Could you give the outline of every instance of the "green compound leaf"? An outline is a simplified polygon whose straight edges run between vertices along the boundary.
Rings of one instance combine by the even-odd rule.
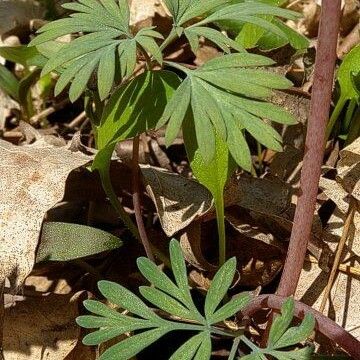
[[[151,27],[142,29],[135,36],[130,32],[129,23],[130,19],[128,2],[124,0],[118,2],[111,0],[96,1],[92,0],[83,0],[77,3],[70,3],[62,5],[67,9],[74,11],[69,17],[57,20],[47,24],[39,30],[39,34],[29,45],[34,46],[39,46],[66,34],[79,33],[85,34],[62,46],[60,50],[50,56],[43,70],[42,76],[54,70],[60,73],[59,82],[55,89],[55,95],[61,93],[67,85],[71,83],[69,95],[71,101],[76,101],[85,90],[94,72],[97,74],[99,95],[101,100],[105,100],[112,90],[115,79],[116,67],[119,59],[121,73],[123,78],[129,77],[134,71],[137,59],[137,47],[149,53],[161,64],[162,56],[160,49],[155,40],[163,37]]]
[[[355,46],[345,57],[337,73],[337,78],[339,82],[341,93],[341,97],[348,99],[346,100],[355,99],[359,102],[359,95],[355,87],[352,78],[354,72],[359,72],[360,66],[360,45]]]
[[[185,133],[184,118],[193,118],[195,133],[199,151],[205,163],[210,163],[215,156],[216,144],[216,134],[226,143],[238,165],[249,171],[251,167],[250,153],[242,132],[246,130],[259,141],[266,146],[277,151],[281,151],[281,137],[271,126],[262,120],[266,119],[286,124],[296,124],[295,118],[279,107],[264,101],[271,93],[273,89],[281,90],[291,87],[291,82],[279,75],[254,68],[263,65],[271,65],[272,61],[262,56],[244,53],[226,55],[212,60],[196,70],[190,70],[180,65],[169,62],[168,65],[176,68],[186,73],[186,78],[174,93],[157,124],[157,129],[167,123],[166,142],[168,147],[175,138],[182,127]],[[237,144],[234,132],[240,140]]]
[[[163,112],[174,91],[179,85],[180,81],[177,75],[169,71],[164,70],[160,71],[147,71],[135,78],[126,85],[119,87],[110,98],[104,110],[100,125],[97,129],[97,146],[100,151],[108,146],[125,139],[133,137],[155,127],[157,120]]]
[[[0,64],[0,88],[7,94],[16,100],[19,100],[19,83],[18,79],[14,76],[12,72],[5,67],[4,65]]]
[[[184,319],[193,320],[197,321],[197,316],[193,316],[192,312],[183,305],[181,303],[165,293],[157,289],[150,287],[143,286],[139,288],[141,295],[147,300],[158,308],[168,313],[179,317]]]
[[[250,342],[247,338],[241,338],[252,350],[252,354],[245,356],[245,359],[256,359],[256,356],[262,359],[266,359],[265,355],[270,355],[276,359],[280,360],[291,359],[310,359],[314,349],[311,345],[300,349],[291,349],[291,347],[307,340],[314,330],[315,324],[315,320],[312,314],[306,314],[303,320],[299,326],[289,328],[294,316],[294,300],[290,298],[283,303],[281,310],[281,314],[276,317],[272,324],[269,335],[268,343],[266,348],[260,348]]]
[[[49,261],[67,261],[89,256],[118,248],[122,246],[122,241],[115,236],[107,232],[89,226],[58,222],[45,222],[42,229],[40,243],[37,251],[36,262]]]
[[[140,292],[147,300],[158,308],[177,318],[177,321],[167,320],[160,317],[141,300],[135,295],[120,285],[107,281],[100,281],[98,285],[101,292],[111,303],[119,306],[119,310],[126,310],[129,314],[120,313],[100,302],[92,300],[85,300],[84,307],[93,314],[77,317],[77,323],[84,328],[97,330],[85,336],[83,343],[87,345],[97,345],[115,338],[120,335],[135,331],[139,332],[112,346],[101,355],[100,359],[129,359],[134,356],[164,335],[171,331],[190,331],[196,333],[175,352],[169,359],[210,360],[212,348],[211,335],[223,333],[222,328],[216,328],[201,316],[192,299],[188,282],[185,262],[180,245],[175,239],[170,242],[170,256],[175,284],[155,266],[150,260],[143,258],[138,259],[139,268],[146,278],[152,282],[152,287],[148,286],[140,287]],[[215,276],[210,295],[210,302],[205,306],[209,309],[215,309],[231,284],[230,275],[234,273],[235,259],[228,261],[220,271],[219,275]],[[225,320],[225,314],[233,315],[243,307],[251,299],[246,295],[240,295],[237,299],[230,301],[230,307],[226,304],[214,314],[215,318]],[[230,332],[227,336],[232,336]]]

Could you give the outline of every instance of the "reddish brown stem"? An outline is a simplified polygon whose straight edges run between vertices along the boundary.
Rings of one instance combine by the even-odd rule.
[[[329,116],[336,58],[336,51],[340,18],[340,10],[341,0],[323,0],[316,58],[310,112],[308,123],[305,151],[301,176],[301,195],[298,200],[290,242],[283,272],[277,292],[280,296],[289,296],[295,293],[305,258],[308,242],[310,237],[318,190],[318,186],[323,160],[325,145],[325,130]]]
[[[360,359],[360,342],[339,325],[321,313],[306,305],[298,301],[295,301],[295,317],[302,319],[306,313],[311,313],[314,317],[316,321],[316,329],[329,339],[337,344],[349,354],[353,359]],[[250,317],[259,310],[268,308],[279,311],[286,297],[275,295],[261,295],[254,298],[248,306],[242,311],[242,315]]]
[[[141,209],[141,202],[140,183],[139,160],[139,135],[133,139],[133,155],[132,164],[133,178],[132,176],[133,184],[133,202],[136,220],[139,232],[140,238],[145,250],[147,256],[150,260],[154,262],[155,260],[148,237],[146,231],[142,216]]]

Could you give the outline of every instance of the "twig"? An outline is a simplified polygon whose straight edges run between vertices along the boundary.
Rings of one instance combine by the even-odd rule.
[[[350,355],[355,359],[360,359],[360,342],[353,336],[339,325],[318,311],[298,301],[295,301],[295,316],[302,319],[306,313],[311,313],[314,317],[316,321],[316,329],[329,339],[336,343]],[[250,317],[259,310],[268,308],[279,311],[286,297],[275,295],[261,295],[254,298],[251,302],[241,313],[243,316]]]
[[[83,121],[86,120],[87,116],[86,112],[84,111],[77,116],[68,124],[65,126],[69,129],[73,129],[77,127],[82,124]]]
[[[3,347],[4,328],[5,316],[5,308],[4,297],[5,281],[2,281],[0,285],[0,360],[4,360]]]
[[[135,214],[136,222],[138,227],[140,238],[145,250],[147,256],[150,260],[154,262],[155,260],[148,237],[146,231],[141,212],[140,186],[139,171],[139,136],[136,136],[133,141],[133,158],[132,163],[133,179],[132,177],[133,183],[133,202]]]
[[[344,273],[349,275],[360,276],[360,267],[356,267],[343,264],[339,264],[337,268],[340,271]],[[310,255],[304,260],[310,263],[319,264],[318,259],[313,256]]]
[[[69,104],[69,100],[67,98],[59,103],[53,105],[44,110],[37,114],[31,117],[29,121],[32,125],[36,124],[41,120],[46,117],[52,114],[58,110],[63,108],[64,107],[68,104]]]
[[[340,18],[340,0],[323,0],[319,33],[319,40],[316,61],[309,119],[307,133],[305,151],[301,176],[301,187],[302,193],[298,200],[288,252],[277,294],[283,296],[289,296],[295,293],[302,269],[311,232],[313,218],[316,202],[325,146],[325,130],[329,115],[336,57],[336,50]]]
[[[333,285],[338,268],[348,235],[349,235],[350,228],[354,217],[356,206],[351,199],[348,212],[345,222],[341,238],[337,248],[335,257],[331,272],[328,280],[319,310],[319,311],[323,313]]]

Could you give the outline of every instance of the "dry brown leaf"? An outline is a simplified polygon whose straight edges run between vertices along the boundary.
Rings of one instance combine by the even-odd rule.
[[[208,262],[204,257],[202,253],[201,244],[201,220],[195,221],[188,226],[183,233],[180,238],[180,243],[183,253],[185,260],[190,264],[199,270],[206,271],[216,271],[217,267]]]
[[[11,109],[19,109],[19,104],[12,99],[5,93],[0,89],[0,130],[4,130],[5,126],[6,118],[9,116]]]
[[[78,314],[78,305],[76,301],[71,301],[71,295],[61,295],[52,293],[46,296],[37,296],[29,297],[13,302],[11,300],[5,310],[4,334],[3,345],[5,360],[26,360],[51,359],[62,360],[69,354],[76,344],[80,333],[80,328],[75,324],[75,319]]]
[[[63,198],[66,179],[71,171],[89,162],[91,158],[81,153],[73,153],[66,147],[53,147],[40,140],[32,145],[16,146],[0,139],[0,167],[1,171],[0,188],[0,212],[1,216],[0,225],[0,282],[9,277],[13,286],[18,287],[30,272],[34,263],[36,248],[43,218],[46,212]]]
[[[341,260],[342,265],[358,268],[360,267],[360,215],[359,210],[360,166],[360,138],[340,152],[340,160],[337,167],[338,175],[335,180],[321,178],[320,186],[326,196],[335,203],[336,207],[329,219],[323,235],[323,242],[335,253],[343,231],[345,219],[347,215],[351,196],[357,200],[357,208],[345,247]],[[360,295],[360,278],[355,275],[339,272],[333,285],[325,313],[353,335],[360,339],[360,315],[359,311]],[[319,310],[324,290],[328,282],[329,273],[322,271],[316,263],[306,264],[302,272],[296,296],[309,305]]]
[[[226,188],[224,195],[226,206],[237,205],[247,209],[267,214],[279,215],[284,212],[290,206],[291,198],[291,188],[287,184],[276,178],[269,179],[257,178],[245,175],[242,175],[237,178],[232,178]]]
[[[342,185],[344,189],[356,199],[360,202],[360,137],[347,147],[340,152],[340,160],[337,167],[338,173],[337,181]]]
[[[206,213],[212,208],[212,197],[208,190],[197,182],[186,178],[179,175],[163,169],[144,165],[141,169],[147,191],[154,203],[163,229],[167,236],[171,237],[179,231],[187,227],[192,222]]]

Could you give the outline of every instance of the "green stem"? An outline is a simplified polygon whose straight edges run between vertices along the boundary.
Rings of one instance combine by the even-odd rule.
[[[215,200],[217,223],[219,242],[219,266],[221,266],[225,263],[226,259],[226,244],[225,223],[224,203],[224,199],[222,195],[220,198]]]
[[[160,50],[162,51],[168,46],[176,39],[178,38],[178,34],[176,29],[177,28],[173,27],[167,38],[166,38],[162,44],[161,43]]]
[[[355,98],[354,98],[352,99],[351,99],[348,105],[345,117],[344,124],[344,128],[346,132],[348,132],[354,112],[356,108],[357,104],[357,102]]]
[[[354,115],[350,124],[350,128],[348,134],[345,144],[345,146],[349,145],[350,144],[357,139],[360,135],[360,106],[359,106],[356,111]]]
[[[236,352],[239,346],[240,340],[241,342],[241,337],[238,337],[234,339],[232,347],[229,355],[228,360],[234,360],[236,355]]]
[[[344,107],[347,100],[346,98],[342,97],[340,97],[332,113],[328,124],[326,130],[326,141],[328,141],[339,116]]]
[[[259,348],[254,344],[244,335],[243,334],[240,338],[242,342],[246,344],[251,350],[258,353],[259,352]]]

